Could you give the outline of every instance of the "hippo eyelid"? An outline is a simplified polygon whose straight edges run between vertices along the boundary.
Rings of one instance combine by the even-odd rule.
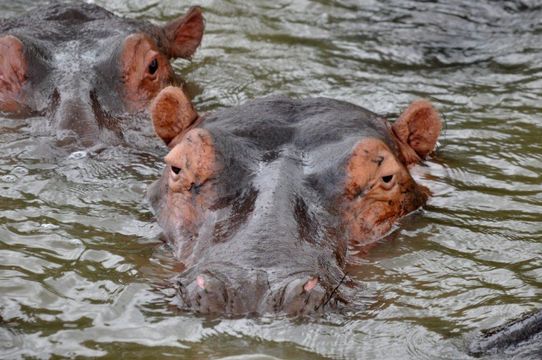
[[[183,169],[173,166],[171,166],[171,170],[174,174],[178,175],[181,171]]]

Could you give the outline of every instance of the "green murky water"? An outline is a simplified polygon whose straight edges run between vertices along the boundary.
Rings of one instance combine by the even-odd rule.
[[[306,359],[330,358],[401,359],[467,358],[466,341],[475,329],[492,327],[542,305],[542,21],[542,7],[538,1],[418,1],[398,0],[200,1],[98,0],[94,1],[119,14],[161,22],[183,13],[190,4],[202,4],[208,24],[204,42],[193,63],[179,62],[175,67],[188,81],[200,111],[208,111],[272,93],[284,93],[295,97],[326,96],[346,100],[385,114],[397,113],[416,97],[430,97],[447,119],[437,156],[414,171],[417,178],[435,193],[425,211],[404,219],[392,236],[369,252],[352,259],[351,274],[366,284],[368,309],[350,319],[331,315],[318,321],[300,322],[284,319],[248,319],[208,321],[200,317],[178,313],[169,304],[168,291],[160,286],[176,269],[175,261],[160,242],[160,231],[144,198],[146,187],[160,175],[162,151],[113,148],[93,157],[83,152],[45,157],[32,149],[35,143],[24,128],[43,119],[1,120],[0,135],[0,317],[0,358],[47,358],[52,356],[126,358],[177,358]],[[30,0],[0,1],[1,16],[14,16],[35,4]]]

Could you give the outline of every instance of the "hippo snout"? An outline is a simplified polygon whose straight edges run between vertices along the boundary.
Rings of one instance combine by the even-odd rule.
[[[320,314],[328,303],[333,293],[326,290],[318,277],[313,275],[299,274],[282,279],[273,279],[271,275],[263,271],[238,269],[227,273],[214,271],[189,272],[182,274],[177,280],[177,286],[179,297],[181,301],[181,308],[202,314],[211,315],[242,316],[264,314],[282,314],[290,316],[300,316]],[[243,274],[242,278],[237,276]]]
[[[80,141],[85,146],[91,146],[96,142],[100,130],[98,124],[97,117],[90,103],[90,97],[86,98],[76,98],[72,97],[65,100],[61,99],[59,105],[54,114],[57,129],[57,139],[63,143]]]

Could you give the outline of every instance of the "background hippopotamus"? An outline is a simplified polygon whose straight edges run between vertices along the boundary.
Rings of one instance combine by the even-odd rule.
[[[348,244],[373,242],[389,231],[396,219],[424,205],[430,192],[412,179],[407,166],[417,162],[433,150],[441,129],[441,119],[429,102],[422,100],[414,102],[392,127],[383,117],[350,103],[324,98],[294,100],[281,96],[265,98],[199,117],[180,88],[168,87],[159,94],[152,106],[153,122],[157,133],[171,150],[165,159],[167,165],[162,177],[148,192],[165,236],[187,268],[178,281],[182,306],[203,313],[223,313],[234,315],[252,313],[283,312],[291,315],[319,311],[327,304],[335,305],[348,299],[340,286],[345,277],[344,267]]]
[[[77,142],[87,146],[100,142],[111,143],[123,138],[123,130],[130,125],[124,114],[144,110],[152,98],[166,85],[174,82],[174,75],[169,60],[175,58],[190,58],[200,44],[205,24],[199,7],[192,7],[185,16],[171,21],[161,28],[145,21],[121,18],[102,8],[89,4],[67,4],[59,3],[49,7],[36,9],[16,18],[0,20],[0,112],[45,115],[49,118],[52,130],[62,142]]]

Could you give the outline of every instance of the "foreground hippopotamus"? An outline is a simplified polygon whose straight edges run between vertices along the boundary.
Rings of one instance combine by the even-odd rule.
[[[116,142],[123,137],[123,127],[128,123],[125,114],[144,110],[161,89],[174,82],[174,75],[169,60],[173,58],[190,58],[200,44],[204,28],[204,21],[200,9],[196,7],[190,9],[186,15],[160,27],[145,21],[121,18],[97,6],[89,4],[56,4],[49,7],[36,9],[16,18],[0,19],[0,112],[22,115],[37,114],[47,116],[50,120],[52,132],[63,142],[76,142],[86,146],[104,143]]]
[[[421,160],[433,150],[441,129],[441,119],[429,102],[422,100],[414,102],[393,126],[374,113],[349,103],[323,98],[296,100],[283,97],[269,97],[200,117],[180,89],[169,87],[161,92],[152,105],[151,112],[156,132],[171,149],[165,160],[167,165],[162,177],[149,190],[149,197],[165,237],[187,269],[178,279],[181,308],[203,313],[237,315],[272,313],[295,315],[322,311],[323,307],[336,306],[349,301],[348,289],[343,285],[348,244],[373,242],[387,233],[398,218],[424,205],[430,192],[412,179],[407,166]]]

